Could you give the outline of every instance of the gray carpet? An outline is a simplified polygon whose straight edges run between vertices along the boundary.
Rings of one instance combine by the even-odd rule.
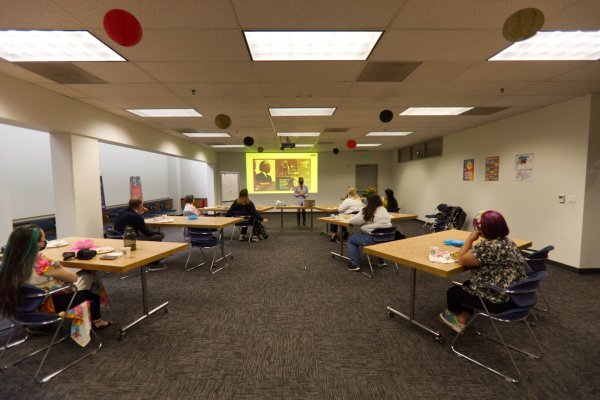
[[[545,353],[540,361],[514,355],[524,377],[520,384],[513,384],[454,355],[448,345],[453,334],[436,317],[445,304],[445,291],[450,281],[418,272],[417,295],[417,318],[442,332],[447,343],[437,344],[431,336],[399,318],[389,318],[385,308],[388,304],[405,311],[408,300],[409,269],[401,267],[399,272],[377,271],[374,279],[346,270],[344,263],[328,255],[339,247],[318,234],[319,223],[312,232],[307,228],[296,229],[294,215],[286,216],[286,232],[279,232],[279,215],[272,215],[269,239],[255,243],[227,242],[227,247],[234,255],[227,268],[211,276],[204,266],[189,273],[182,270],[188,252],[168,258],[170,269],[148,274],[151,305],[169,299],[168,313],[160,312],[131,330],[123,341],[117,341],[118,330],[115,326],[100,332],[105,345],[98,354],[42,386],[31,381],[36,365],[30,361],[0,373],[0,399],[102,398],[107,399],[556,399],[594,399],[600,397],[600,323],[598,316],[600,275],[580,275],[550,266],[551,278],[542,285],[553,306],[549,313],[538,312],[539,321],[534,329]],[[140,277],[120,280],[117,274],[102,275],[111,299],[111,307],[103,313],[119,326],[135,318],[141,312]],[[464,344],[486,360],[508,368],[501,348],[470,335]],[[62,362],[78,350],[70,343],[60,345],[51,357]],[[508,336],[526,345],[524,326],[507,326]],[[409,237],[420,233],[420,223],[401,222],[402,229]],[[167,240],[184,241],[181,229],[167,229]],[[194,260],[201,255],[194,249]]]

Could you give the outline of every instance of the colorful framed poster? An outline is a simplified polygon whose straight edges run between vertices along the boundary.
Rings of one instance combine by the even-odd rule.
[[[473,181],[474,179],[474,159],[468,159],[463,161],[463,181]]]
[[[137,176],[131,176],[130,179],[130,198],[136,198],[142,200],[143,200],[142,193],[141,177]]]
[[[525,153],[523,154],[519,154],[515,156],[515,164],[514,168],[515,172],[515,181],[527,181],[532,179],[534,154],[532,153]]]
[[[500,156],[492,156],[490,157],[486,157],[485,164],[485,181],[499,181],[499,168]]]

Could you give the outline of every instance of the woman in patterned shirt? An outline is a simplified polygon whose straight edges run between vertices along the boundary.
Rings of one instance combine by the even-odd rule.
[[[460,333],[471,316],[471,310],[464,304],[481,307],[480,295],[490,312],[495,313],[506,311],[516,306],[507,294],[500,294],[490,289],[483,287],[482,284],[487,283],[504,288],[527,277],[525,273],[526,262],[515,243],[507,237],[509,229],[503,216],[498,211],[485,211],[478,214],[473,220],[474,230],[465,241],[459,252],[458,263],[470,269],[470,279],[461,286],[451,286],[447,292],[447,309],[440,313],[441,320],[453,330]],[[474,244],[480,237],[482,240]]]
[[[19,301],[19,285],[24,284],[35,286],[41,289],[52,290],[74,282],[79,287],[80,276],[57,262],[51,261],[39,252],[45,248],[47,243],[44,231],[36,225],[23,225],[15,229],[9,237],[4,253],[4,257],[0,266],[0,315],[9,315],[13,313]],[[112,322],[101,319],[100,310],[100,295],[88,290],[77,290],[72,305],[74,306],[85,301],[90,301],[90,310],[94,329],[102,329],[110,326]],[[65,312],[73,293],[59,293],[51,296],[51,300],[42,305],[42,311],[48,311],[59,312]]]

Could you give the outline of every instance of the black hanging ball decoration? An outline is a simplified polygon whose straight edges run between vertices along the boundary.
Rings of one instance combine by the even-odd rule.
[[[338,154],[339,153],[339,149],[338,148],[334,148],[333,150],[333,154]]]
[[[392,111],[390,110],[384,110],[380,112],[379,117],[380,121],[384,123],[388,123],[388,122],[392,121],[394,115]]]
[[[254,138],[249,136],[248,136],[243,139],[243,141],[244,145],[249,147],[253,145],[254,143]]]
[[[258,147],[257,149],[259,153],[262,153],[264,150],[264,148],[262,147]]]

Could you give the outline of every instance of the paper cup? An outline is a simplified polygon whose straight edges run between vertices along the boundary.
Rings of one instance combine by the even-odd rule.
[[[429,251],[429,255],[436,257],[438,252],[439,251],[439,247],[435,246],[430,246]]]
[[[122,249],[123,257],[126,258],[130,258],[131,256],[131,247],[125,247],[123,248]]]

